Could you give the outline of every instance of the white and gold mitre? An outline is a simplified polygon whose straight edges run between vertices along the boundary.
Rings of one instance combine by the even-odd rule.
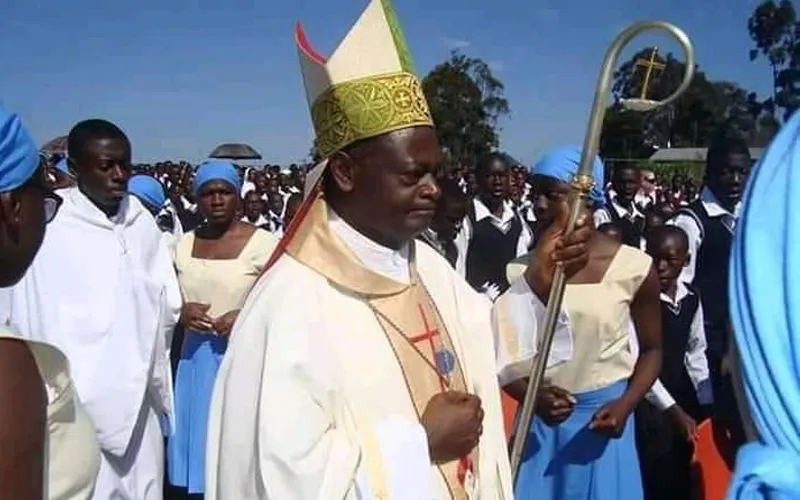
[[[417,126],[433,126],[433,121],[419,80],[414,73],[413,63],[402,31],[390,0],[371,0],[369,5],[329,59],[320,56],[310,45],[302,26],[298,24],[295,33],[306,92],[316,136],[316,148],[323,158],[356,141],[396,130]]]

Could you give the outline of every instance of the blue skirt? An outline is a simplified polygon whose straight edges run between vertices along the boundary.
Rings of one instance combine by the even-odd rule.
[[[621,437],[617,439],[608,439],[588,429],[588,425],[594,413],[606,403],[620,397],[628,386],[624,380],[599,389],[574,395],[577,400],[574,410],[568,419],[558,426],[550,427],[537,418],[531,428],[526,451],[523,457],[515,490],[517,500],[642,500],[643,492],[635,438],[633,414],[629,417]]]
[[[205,457],[208,419],[211,399],[215,378],[227,346],[227,339],[209,334],[200,334],[187,331],[178,365],[175,386],[175,408],[176,430],[169,440],[167,453],[168,459],[168,474],[170,483],[176,486],[188,488],[189,494],[204,493],[205,465]]]

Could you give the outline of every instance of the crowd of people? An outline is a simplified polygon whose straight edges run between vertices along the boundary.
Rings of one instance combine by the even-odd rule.
[[[65,157],[41,157],[18,116],[0,108],[0,394],[9,402],[0,413],[0,490],[9,498],[148,500],[167,498],[248,499],[423,499],[668,500],[703,497],[692,470],[698,424],[710,420],[720,440],[719,451],[733,469],[737,449],[744,452],[730,493],[741,500],[800,492],[789,475],[763,472],[776,448],[786,467],[797,467],[791,432],[776,432],[767,423],[773,415],[791,429],[791,404],[782,415],[767,403],[777,392],[797,389],[788,372],[779,372],[782,389],[753,383],[765,370],[763,355],[791,357],[793,342],[783,339],[783,352],[758,345],[766,338],[790,339],[792,322],[766,327],[760,319],[778,311],[790,320],[793,295],[779,295],[784,304],[753,310],[751,294],[766,281],[785,292],[792,265],[775,258],[762,280],[742,277],[754,265],[752,248],[769,255],[758,235],[764,215],[749,215],[747,235],[736,228],[740,214],[756,214],[766,192],[757,188],[740,208],[753,163],[746,142],[723,130],[710,142],[701,186],[679,175],[667,180],[625,162],[607,172],[599,156],[592,161],[594,184],[582,201],[574,232],[564,232],[582,151],[573,145],[551,149],[527,169],[503,153],[488,153],[460,169],[443,170],[433,122],[389,1],[373,0],[331,60],[320,58],[299,26],[296,36],[321,161],[313,165],[241,167],[228,159],[132,166],[133,145],[120,127],[104,119],[81,120],[69,132]],[[545,375],[516,482],[510,469],[502,392],[522,403],[533,364],[545,363]],[[789,177],[800,118],[795,116],[754,174]],[[556,268],[564,269],[567,282],[550,353],[540,360],[542,326]],[[787,247],[797,227],[771,233],[774,245]],[[787,188],[776,199],[787,203]]]

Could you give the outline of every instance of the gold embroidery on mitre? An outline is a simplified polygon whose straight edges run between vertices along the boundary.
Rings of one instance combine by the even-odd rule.
[[[316,135],[316,143],[319,153],[325,157],[356,141],[393,131],[414,126],[433,126],[433,121],[420,82],[417,77],[409,73],[399,72],[362,78],[333,85],[318,97],[312,106],[311,113]]]

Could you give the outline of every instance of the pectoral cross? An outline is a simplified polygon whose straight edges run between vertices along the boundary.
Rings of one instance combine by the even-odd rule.
[[[449,375],[453,370],[455,363],[455,359],[450,351],[446,349],[436,349],[435,338],[439,336],[439,330],[436,328],[431,328],[428,322],[428,318],[425,314],[425,310],[422,308],[422,304],[419,304],[419,313],[422,320],[423,332],[410,338],[411,343],[416,344],[420,342],[428,341],[428,345],[431,349],[431,357],[433,357],[433,363],[439,375],[439,386],[443,392],[447,390],[448,385],[444,378]]]
[[[646,68],[646,70],[641,92],[640,99],[644,100],[647,96],[647,92],[653,70],[665,70],[665,64],[659,63],[656,59],[658,51],[658,47],[654,47],[651,52],[649,59],[638,59],[635,63],[636,67],[641,66]]]
[[[424,331],[418,335],[414,336],[410,338],[411,342],[415,344],[422,341],[428,340],[431,348],[433,349],[434,345],[432,340],[439,334],[438,329],[431,329],[428,323],[427,318],[421,305],[419,305],[419,310],[423,323]]]

